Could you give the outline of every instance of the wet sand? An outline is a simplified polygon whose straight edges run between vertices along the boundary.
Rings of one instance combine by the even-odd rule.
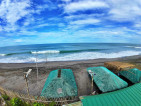
[[[104,64],[104,62],[111,61],[115,61],[128,62],[136,65],[137,68],[141,69],[141,56],[139,55],[135,56],[133,56],[120,58],[104,59],[82,60],[84,61],[74,61],[56,62],[38,63],[39,76],[37,82],[36,64],[34,63],[0,63],[0,86],[1,86],[8,89],[13,90],[20,93],[26,93],[26,87],[24,77],[23,78],[24,72],[26,72],[30,67],[32,70],[32,71],[28,78],[29,86],[29,91],[31,95],[35,95],[38,96],[40,95],[45,82],[50,72],[51,71],[55,69],[72,69],[72,70],[74,74],[78,89],[78,96],[86,95],[90,95],[91,93],[91,81],[89,76],[86,70],[86,68],[90,67],[99,66],[103,66]],[[93,89],[97,89],[95,85]]]

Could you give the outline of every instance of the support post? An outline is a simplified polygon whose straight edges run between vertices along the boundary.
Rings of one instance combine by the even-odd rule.
[[[46,64],[47,62],[47,53],[46,55]]]
[[[37,85],[38,83],[38,70],[37,59],[37,53],[36,55],[36,64],[37,76]]]
[[[29,90],[28,83],[26,75],[24,75],[24,76],[26,83],[27,93],[29,97]]]
[[[93,74],[92,76],[92,79],[91,90],[93,94]]]
[[[58,72],[58,78],[62,77],[61,76],[61,69],[59,69]]]

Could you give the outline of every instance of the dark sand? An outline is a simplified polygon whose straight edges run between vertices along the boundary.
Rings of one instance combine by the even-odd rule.
[[[30,63],[10,63],[0,63],[0,86],[1,86],[8,89],[13,90],[20,93],[26,93],[26,89],[24,77],[23,78],[24,73],[22,73],[28,71],[29,68],[33,69],[28,79],[29,81],[29,86],[30,94],[39,96],[41,92],[45,82],[50,72],[51,71],[55,69],[72,69],[72,70],[74,74],[75,78],[78,88],[78,96],[86,95],[90,95],[91,91],[91,81],[89,76],[86,70],[86,68],[96,66],[103,66],[104,64],[104,62],[111,61],[116,61],[127,62],[135,64],[137,68],[141,69],[141,56],[137,55],[139,56],[133,56],[121,58],[107,59],[96,59],[92,60],[74,61],[56,62],[38,63],[39,71],[39,75],[38,84],[37,81],[36,68],[36,64]],[[96,86],[94,86],[94,89],[96,89]]]

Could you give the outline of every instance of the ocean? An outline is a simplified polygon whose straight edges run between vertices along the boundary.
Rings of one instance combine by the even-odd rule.
[[[40,44],[28,45],[10,46],[4,47],[0,47],[0,63],[32,63],[36,62],[36,58],[37,58],[37,62],[56,61],[71,61],[92,59],[107,58],[113,58],[129,56],[136,55],[140,55],[141,53],[141,44],[137,44],[111,43],[60,43],[58,44]]]

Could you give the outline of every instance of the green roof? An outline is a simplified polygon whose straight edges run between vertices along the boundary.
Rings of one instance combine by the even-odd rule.
[[[108,93],[106,93],[98,95],[90,96],[86,96],[80,97],[81,101],[83,105],[84,106],[141,106],[141,83],[139,83],[134,85],[133,85],[129,87],[116,91]]]
[[[139,69],[135,68],[133,69],[132,69],[125,71],[120,71],[120,74],[129,80],[133,83],[137,83],[141,81],[141,71]]]
[[[120,78],[112,72],[106,68],[101,66],[102,67],[91,67],[87,68],[88,73],[92,76],[93,74],[93,79],[96,84],[101,91],[104,92],[112,91],[123,88],[128,86],[127,82],[126,82]]]
[[[68,69],[61,69],[61,75],[62,76],[58,77],[58,70],[51,71],[46,81],[41,93],[41,96],[48,98],[55,98],[64,97],[77,96],[77,88],[74,76],[72,70]]]

